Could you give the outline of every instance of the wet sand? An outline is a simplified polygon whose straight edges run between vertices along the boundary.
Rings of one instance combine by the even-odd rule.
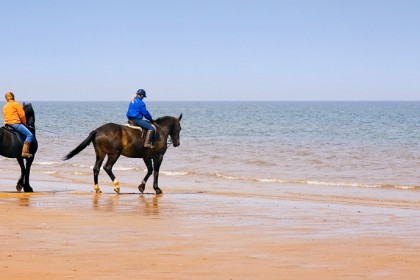
[[[371,192],[367,197],[331,190],[314,193],[297,186],[282,186],[282,191],[272,192],[270,186],[265,185],[258,187],[238,184],[215,187],[214,182],[202,182],[199,178],[186,182],[163,177],[161,185],[165,195],[156,196],[152,193],[141,194],[133,187],[127,187],[128,182],[122,182],[122,194],[114,194],[110,183],[102,185],[103,194],[98,195],[92,192],[91,186],[82,180],[70,182],[35,173],[32,185],[37,192],[32,194],[16,193],[10,178],[0,181],[0,279],[232,279],[418,279],[420,275],[420,205],[418,192],[407,192],[397,199],[384,197],[375,199]],[[151,192],[150,182],[146,191]]]

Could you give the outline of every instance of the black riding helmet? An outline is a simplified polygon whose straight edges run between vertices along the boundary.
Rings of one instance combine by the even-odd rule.
[[[137,95],[144,95],[142,96],[147,97],[146,94],[145,90],[144,89],[140,89],[137,91]]]

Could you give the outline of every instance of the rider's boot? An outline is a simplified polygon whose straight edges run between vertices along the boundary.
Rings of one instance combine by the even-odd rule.
[[[153,148],[153,146],[151,142],[152,142],[153,131],[151,130],[147,130],[146,136],[145,139],[144,147],[149,148]]]
[[[29,153],[30,143],[31,142],[24,142],[24,143],[21,156],[25,158],[29,158],[32,157],[32,154]]]

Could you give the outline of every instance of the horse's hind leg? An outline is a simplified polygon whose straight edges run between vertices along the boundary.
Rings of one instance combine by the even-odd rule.
[[[105,155],[99,154],[96,155],[96,160],[95,164],[93,168],[94,182],[94,189],[96,193],[101,193],[101,191],[98,184],[98,178],[100,170],[101,167],[104,159]]]
[[[120,192],[119,183],[112,171],[112,168],[115,163],[118,159],[120,155],[121,154],[108,154],[108,158],[106,164],[104,165],[104,169],[111,179],[113,181],[114,189],[115,192],[118,193]]]
[[[147,170],[148,170],[146,175],[139,186],[138,187],[139,191],[142,193],[144,192],[146,183],[148,179],[151,175],[153,172],[153,167],[152,160],[150,159],[143,159],[145,164],[146,164]]]

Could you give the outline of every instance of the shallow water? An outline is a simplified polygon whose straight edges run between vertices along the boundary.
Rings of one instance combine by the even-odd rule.
[[[193,180],[197,178],[219,182],[244,183],[275,186],[281,191],[282,186],[293,184],[317,188],[329,186],[347,188],[379,188],[386,192],[394,188],[402,191],[419,189],[420,175],[418,171],[420,161],[420,102],[151,102],[146,103],[154,118],[166,115],[177,116],[183,113],[180,147],[168,149],[161,170],[162,175],[178,180]],[[107,122],[125,123],[127,102],[33,102],[36,115],[37,138],[39,142],[39,148],[32,171],[63,180],[76,180],[91,176],[95,157],[92,145],[70,161],[61,161],[62,157],[79,144],[93,129]],[[140,182],[146,167],[141,159],[120,158],[114,168],[117,178],[138,176]],[[17,165],[13,159],[0,158],[0,169],[4,171],[16,171]],[[107,175],[102,171],[100,179],[108,182]]]

